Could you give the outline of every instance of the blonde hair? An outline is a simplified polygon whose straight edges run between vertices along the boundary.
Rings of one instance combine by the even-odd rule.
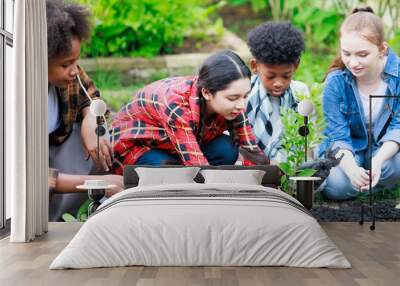
[[[342,24],[340,30],[340,36],[345,33],[352,32],[357,32],[363,37],[370,42],[376,45],[380,48],[385,40],[384,37],[384,29],[382,20],[376,15],[374,13],[371,7],[364,8],[355,8],[352,12],[352,14],[347,17]],[[343,70],[345,66],[339,54],[332,63],[329,68],[327,74],[335,70],[339,69]]]

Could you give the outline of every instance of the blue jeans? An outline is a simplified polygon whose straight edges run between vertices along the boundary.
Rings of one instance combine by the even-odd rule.
[[[208,161],[211,165],[231,165],[235,163],[238,157],[238,147],[235,147],[230,137],[224,134],[222,134],[210,142],[201,146],[201,150]],[[173,155],[164,150],[156,149],[152,149],[144,154],[136,161],[136,165],[161,165],[165,164],[169,162],[178,162],[181,164],[182,160],[180,159],[179,155]]]
[[[323,195],[329,199],[336,200],[344,200],[355,197],[359,191],[353,187],[349,179],[342,169],[338,166],[331,169],[330,174],[322,186],[321,185]],[[382,167],[380,179],[377,185],[378,188],[374,187],[373,192],[375,192],[383,187],[384,188],[393,188],[396,184],[400,183],[400,151],[391,158],[384,163]],[[368,161],[368,156],[367,152],[359,152],[355,154],[355,158],[357,165],[366,168]],[[376,149],[373,154],[377,152]]]

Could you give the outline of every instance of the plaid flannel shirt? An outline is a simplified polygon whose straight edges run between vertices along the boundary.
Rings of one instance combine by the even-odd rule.
[[[56,87],[56,91],[58,96],[61,120],[60,127],[49,135],[49,143],[59,145],[65,141],[72,132],[73,124],[76,122],[81,122],[83,119],[81,112],[83,108],[90,106],[90,101],[82,89],[77,79],[76,79],[65,88],[60,88]],[[93,82],[81,67],[78,67],[79,71],[79,76],[90,97],[94,99],[100,97],[100,94]],[[58,172],[57,170],[50,168],[49,171],[49,187],[51,190],[55,188]]]
[[[122,174],[124,165],[135,164],[138,158],[148,151],[155,148],[164,150],[171,154],[178,154],[184,165],[208,165],[208,161],[204,156],[196,137],[199,133],[200,113],[200,103],[196,88],[197,76],[181,77],[169,78],[155,82],[138,91],[131,102],[125,106],[114,116],[112,125],[111,134],[114,159],[113,164],[113,171],[117,174]],[[263,153],[258,147],[250,125],[244,112],[232,121],[241,146],[249,151]],[[205,125],[201,144],[206,144],[227,130],[227,121],[224,117],[217,115],[211,123]]]

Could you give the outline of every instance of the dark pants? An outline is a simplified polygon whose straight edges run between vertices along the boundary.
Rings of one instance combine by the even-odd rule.
[[[201,146],[201,150],[208,161],[211,165],[233,165],[236,161],[238,157],[238,147],[234,146],[233,142],[229,136],[223,134],[210,142]],[[160,165],[176,162],[181,162],[179,155],[173,155],[163,150],[157,149],[152,149],[144,154],[137,160],[136,165]]]
[[[58,169],[61,173],[73,174],[88,175],[93,166],[91,159],[86,161],[84,158],[84,152],[80,134],[81,130],[81,124],[75,123],[71,134],[63,144],[58,146],[52,145],[49,146],[49,167]],[[80,206],[88,199],[87,192],[78,192],[75,190],[71,190],[71,193],[53,193],[50,199],[49,210],[49,221],[62,221],[62,215],[67,212],[73,215],[75,215]]]

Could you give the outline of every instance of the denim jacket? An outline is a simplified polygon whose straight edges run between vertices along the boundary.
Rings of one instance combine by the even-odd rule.
[[[331,144],[333,148],[337,147],[349,150],[354,153],[361,151],[365,151],[368,147],[368,136],[366,122],[364,112],[355,79],[349,70],[345,68],[344,70],[337,70],[328,74],[323,95],[323,109],[325,122],[326,126],[324,132],[325,137],[320,147],[320,157]],[[399,98],[385,98],[383,107],[378,118],[375,121],[373,132],[373,141],[378,147],[387,141],[393,141],[400,144],[400,109]],[[399,74],[400,62],[399,58],[390,48],[387,55],[387,60],[382,77],[388,86],[386,94],[391,96],[400,95],[400,79]]]

